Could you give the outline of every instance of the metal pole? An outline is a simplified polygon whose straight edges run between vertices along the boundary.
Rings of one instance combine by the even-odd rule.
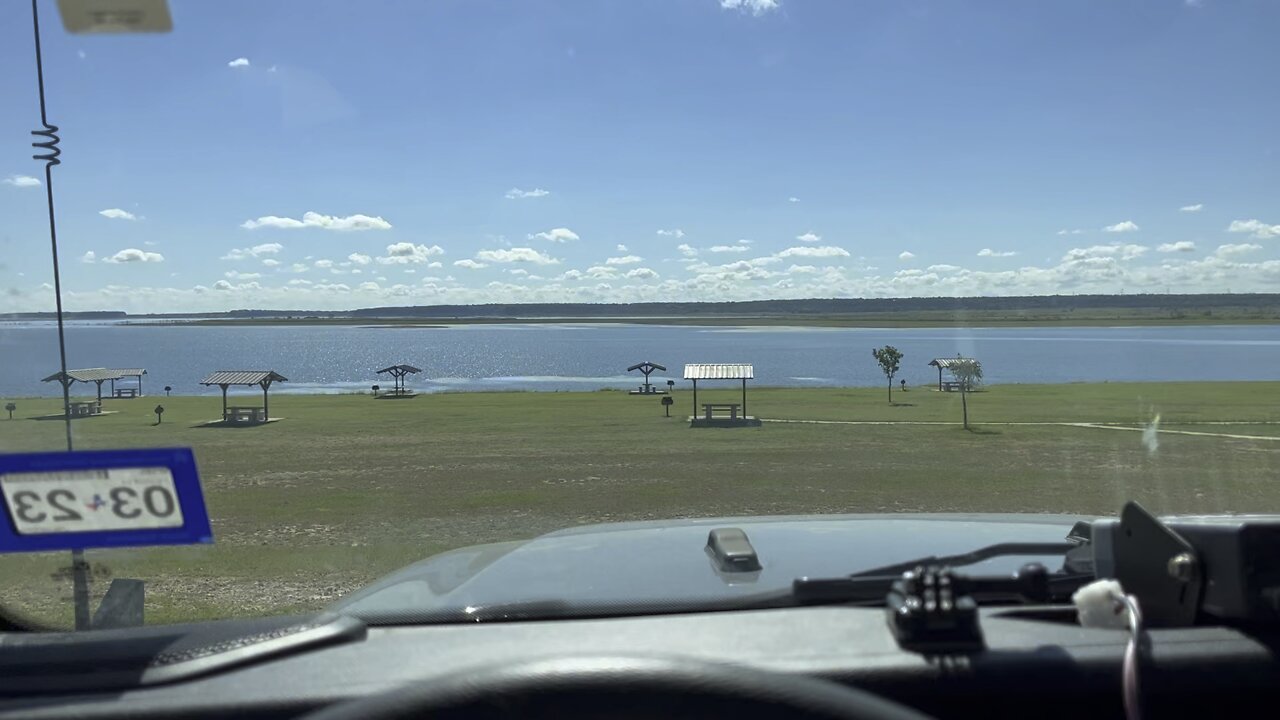
[[[742,378],[742,396],[743,414],[744,420],[747,416],[746,385],[746,378]]]
[[[37,0],[31,0],[34,42],[42,130],[31,132],[35,135],[49,139],[43,142],[34,142],[33,146],[48,152],[33,157],[37,160],[46,160],[45,179],[49,225],[61,374],[63,379],[64,418],[67,452],[73,450],[64,322],[55,216],[54,195],[51,171],[52,166],[60,164],[57,132],[58,128],[47,121]],[[82,550],[72,550],[73,593],[75,624],[77,630],[89,629],[87,561]]]
[[[225,422],[227,410],[227,394],[228,386],[225,384],[220,385],[222,392],[222,408],[223,418]]]
[[[270,384],[269,380],[261,382],[264,394],[264,422],[269,421],[268,389]]]
[[[696,379],[693,379],[693,404],[692,415],[697,418],[697,383]]]

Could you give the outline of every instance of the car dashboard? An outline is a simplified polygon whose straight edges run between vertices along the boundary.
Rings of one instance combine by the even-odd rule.
[[[1124,631],[1080,627],[1071,607],[998,607],[979,610],[985,648],[971,652],[929,655],[902,649],[889,629],[883,608],[828,606],[588,619],[405,626],[367,626],[354,618],[336,615],[67,633],[8,633],[0,637],[0,718],[293,717],[476,668],[554,657],[676,657],[791,676],[816,677],[855,687],[937,717],[1065,716],[1122,717],[1121,667],[1128,636]],[[1277,693],[1276,636],[1229,627],[1151,629],[1140,672],[1143,704],[1151,716],[1230,712],[1268,706]]]

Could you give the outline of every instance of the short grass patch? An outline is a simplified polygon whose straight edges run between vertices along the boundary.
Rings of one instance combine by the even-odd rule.
[[[748,411],[766,419],[888,422],[864,425],[768,424],[757,428],[691,429],[692,394],[678,389],[670,419],[658,400],[612,391],[580,393],[466,393],[427,395],[400,402],[378,402],[366,395],[272,395],[271,410],[284,421],[250,428],[196,428],[221,410],[216,397],[170,397],[107,401],[115,415],[72,421],[77,448],[188,446],[195,448],[217,541],[213,546],[88,552],[99,596],[112,576],[147,579],[150,621],[313,610],[384,573],[431,554],[463,545],[521,538],[584,523],[677,517],[798,513],[939,511],[1113,513],[1129,498],[1160,512],[1280,512],[1280,442],[1162,434],[1153,452],[1139,433],[1032,423],[1113,423],[1141,427],[1160,415],[1162,428],[1280,436],[1280,383],[1106,383],[1100,384],[992,386],[968,397],[973,433],[959,428],[960,396],[919,387],[896,391],[890,406],[884,388],[748,389]],[[0,602],[47,622],[68,623],[70,612],[66,553],[0,557]],[[59,411],[57,399],[18,399],[14,421],[0,419],[0,451],[58,450],[63,442],[63,423],[25,419]],[[699,388],[698,402],[739,402],[738,387]],[[154,424],[156,403],[165,405],[164,423]],[[1227,420],[1251,425],[1212,425]]]

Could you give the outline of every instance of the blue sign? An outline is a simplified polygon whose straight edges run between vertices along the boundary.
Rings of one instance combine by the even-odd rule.
[[[0,455],[0,553],[92,548],[212,543],[213,539],[192,449],[170,448]]]

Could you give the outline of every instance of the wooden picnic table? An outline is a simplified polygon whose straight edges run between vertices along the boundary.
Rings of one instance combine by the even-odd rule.
[[[716,411],[729,413],[729,419],[734,420],[738,419],[740,410],[742,405],[738,403],[703,403],[704,415],[707,420],[712,420]]]
[[[73,401],[69,403],[69,412],[72,417],[95,415],[101,413],[101,403],[95,400],[90,401]]]
[[[265,408],[261,406],[228,406],[224,414],[224,422],[234,424],[243,424],[262,423],[267,421]]]

